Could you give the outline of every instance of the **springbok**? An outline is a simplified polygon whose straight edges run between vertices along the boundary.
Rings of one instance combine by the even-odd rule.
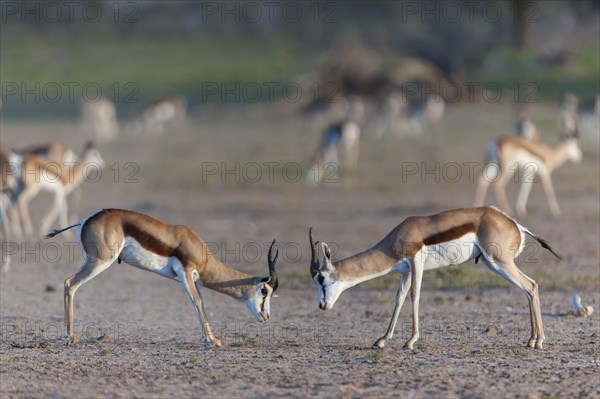
[[[219,260],[210,252],[205,243],[193,230],[186,226],[168,224],[147,215],[131,211],[116,209],[104,209],[83,220],[59,230],[55,230],[46,237],[52,237],[66,230],[79,226],[79,239],[87,257],[79,270],[64,282],[64,317],[66,328],[67,343],[77,343],[74,333],[73,314],[73,302],[75,293],[79,287],[111,266],[115,260],[124,261],[132,266],[178,281],[182,284],[196,311],[205,342],[209,346],[222,346],[221,341],[213,335],[208,323],[199,287],[206,287],[229,296],[245,304],[259,322],[266,322],[270,317],[270,300],[279,285],[275,268],[278,252],[273,256],[274,239],[268,253],[269,277],[254,277],[230,267]]]
[[[362,120],[364,113],[364,105],[361,99],[356,96],[346,99],[339,100],[344,103],[344,117],[334,122],[330,123],[323,133],[320,143],[315,155],[308,168],[315,173],[307,173],[305,181],[311,185],[317,185],[322,181],[326,181],[332,178],[338,179],[344,176],[345,172],[348,172],[349,176],[345,181],[348,185],[354,184],[354,174],[357,170],[360,145],[360,141],[361,129],[359,124]]]
[[[532,141],[517,137],[503,137],[488,144],[487,155],[487,160],[477,187],[473,206],[483,206],[489,185],[493,182],[496,196],[501,208],[508,213],[512,213],[506,194],[506,185],[511,179],[517,169],[523,169],[523,175],[521,179],[521,185],[517,200],[517,214],[521,217],[527,216],[526,205],[536,175],[540,176],[550,209],[554,216],[559,216],[561,213],[551,179],[551,173],[567,161],[578,163],[583,159],[578,138],[567,138],[555,147],[551,147],[539,141]]]
[[[480,258],[487,267],[521,289],[526,295],[529,305],[531,325],[531,334],[527,346],[541,349],[544,335],[537,283],[518,269],[515,259],[524,248],[526,234],[532,237],[553,254],[560,258],[545,241],[495,207],[478,207],[452,210],[429,216],[409,217],[392,230],[385,238],[371,248],[350,257],[334,262],[328,245],[323,241],[322,246],[324,255],[323,263],[319,263],[316,245],[312,237],[312,227],[309,233],[311,256],[310,272],[318,291],[319,308],[325,310],[331,309],[343,291],[360,283],[396,271],[402,273],[402,281],[397,294],[393,315],[386,333],[374,343],[374,347],[384,348],[386,340],[392,339],[400,311],[409,289],[411,290],[412,306],[412,335],[403,347],[411,349],[419,337],[419,303],[423,271],[453,265],[457,265],[473,260],[477,263]]]
[[[72,166],[79,162],[79,158],[72,150],[61,143],[57,142],[49,142],[51,143],[36,144],[21,148],[12,152],[11,161],[11,170],[13,170],[16,178],[17,184],[11,193],[11,203],[16,202],[17,198],[21,193],[23,187],[21,175],[22,165],[24,159],[34,157],[52,163],[58,164],[65,168]],[[15,238],[19,241],[23,239],[19,217],[18,208],[15,206],[10,206],[10,219]],[[70,203],[69,209],[72,211],[72,215],[76,215],[81,201],[81,189],[78,188],[72,192],[68,196]]]
[[[82,120],[85,129],[89,131],[92,139],[99,142],[106,142],[115,139],[119,133],[119,126],[117,120],[115,103],[107,98],[103,97],[93,101],[87,98],[83,101],[81,106]]]
[[[180,127],[185,124],[187,115],[187,103],[184,97],[178,96],[169,96],[156,99],[144,104],[142,108],[137,112],[132,121],[134,134],[144,134],[154,136],[159,136],[163,134],[168,126],[173,126]]]
[[[34,156],[27,156],[23,161],[21,168],[21,181],[22,187],[15,200],[19,211],[26,237],[33,237],[33,228],[28,208],[31,201],[41,191],[47,191],[54,194],[54,205],[46,214],[41,223],[40,232],[48,231],[56,219],[60,218],[61,225],[68,225],[68,209],[67,196],[80,186],[86,178],[86,172],[91,166],[102,169],[104,165],[104,160],[91,141],[85,147],[80,161],[75,164],[66,164],[59,162],[54,162]]]
[[[395,91],[388,95],[381,106],[380,119],[381,123],[377,123],[376,132],[376,137],[381,138],[387,130],[398,137],[409,136],[419,136],[430,126],[435,128],[443,116],[445,111],[445,102],[440,95],[430,95],[421,97],[413,96],[409,96],[403,92]]]

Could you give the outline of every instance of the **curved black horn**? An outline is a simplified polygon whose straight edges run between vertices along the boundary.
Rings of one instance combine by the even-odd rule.
[[[278,256],[278,250],[276,251],[274,259],[273,257],[272,250],[276,242],[275,238],[271,244],[268,254],[269,277],[269,281],[268,284],[272,287],[274,292],[278,286],[278,279],[275,267]]]
[[[320,267],[316,247],[317,243],[314,243],[312,236],[312,227],[310,227],[309,232],[309,237],[311,249],[311,261],[310,268],[311,276],[315,277],[315,275],[318,271]]]

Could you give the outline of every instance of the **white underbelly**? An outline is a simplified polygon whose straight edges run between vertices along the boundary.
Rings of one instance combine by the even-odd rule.
[[[173,279],[177,277],[173,267],[181,266],[181,262],[175,257],[167,257],[156,254],[146,249],[134,239],[130,237],[126,237],[123,249],[119,256],[121,260],[133,266],[144,270],[153,272],[165,277],[171,278]]]
[[[459,265],[475,258],[480,252],[476,245],[477,239],[475,233],[469,233],[457,239],[438,244],[427,246],[423,246],[416,256],[423,262],[424,270],[430,270],[451,265]]]

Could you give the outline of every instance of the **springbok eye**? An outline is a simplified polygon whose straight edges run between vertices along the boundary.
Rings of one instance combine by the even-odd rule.
[[[264,286],[261,290],[261,294],[264,296],[266,296],[268,293],[268,291]]]
[[[324,277],[321,275],[319,275],[318,280],[319,284],[323,285],[324,283]]]

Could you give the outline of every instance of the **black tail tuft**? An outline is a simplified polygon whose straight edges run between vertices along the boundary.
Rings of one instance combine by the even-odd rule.
[[[525,232],[539,242],[543,248],[547,249],[549,251],[560,260],[564,259],[552,249],[547,241],[535,235],[528,230],[524,229]]]
[[[534,237],[541,245],[541,246],[549,251],[560,260],[563,260],[563,258],[553,250],[550,246],[546,241],[539,237],[535,237],[534,235]]]
[[[44,236],[44,239],[52,238],[53,237],[60,233],[58,230],[54,230],[48,233],[48,234]]]
[[[48,234],[43,237],[46,239],[51,238],[65,231],[70,229],[81,225],[81,222],[79,222],[72,225],[66,227],[62,229],[56,229],[48,233]]]

